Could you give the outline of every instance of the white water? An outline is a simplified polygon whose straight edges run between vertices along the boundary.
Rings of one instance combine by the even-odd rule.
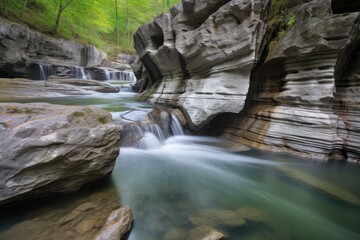
[[[104,73],[105,80],[108,80],[106,81],[111,80],[109,70],[107,69],[103,69]]]
[[[39,66],[39,80],[45,81],[49,78],[48,77],[54,74],[54,71],[52,65],[48,64],[38,64]]]
[[[39,65],[39,71],[40,75],[39,80],[45,81],[46,79],[46,78],[43,66],[40,64]]]

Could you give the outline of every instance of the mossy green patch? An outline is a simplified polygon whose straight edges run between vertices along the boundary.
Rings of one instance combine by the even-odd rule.
[[[85,116],[85,113],[76,111],[76,112],[73,113],[73,116],[77,118],[79,118]]]
[[[98,122],[102,124],[105,124],[107,122],[107,118],[104,116],[99,116],[98,118]]]

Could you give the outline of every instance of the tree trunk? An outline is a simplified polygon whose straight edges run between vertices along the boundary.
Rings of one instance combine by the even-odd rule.
[[[56,21],[53,34],[56,36],[58,32],[59,25],[61,17],[61,16],[63,12],[74,0],[69,0],[67,3],[63,5],[63,0],[60,0],[60,4],[59,7]]]
[[[22,19],[24,13],[26,9],[28,2],[28,0],[23,0],[23,7],[21,12],[19,16],[19,19]]]
[[[58,11],[55,25],[53,34],[56,36],[58,32],[58,29],[60,21],[61,16],[63,11],[62,0],[60,2],[60,3]]]
[[[116,23],[116,44],[119,45],[119,33],[118,18],[118,0],[115,0],[116,16],[115,25]]]

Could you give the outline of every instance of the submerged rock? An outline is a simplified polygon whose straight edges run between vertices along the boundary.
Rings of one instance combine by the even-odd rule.
[[[97,240],[120,240],[131,228],[132,223],[133,219],[132,213],[129,207],[125,205],[125,207],[120,208],[113,211],[109,216],[103,228],[100,232],[98,236],[93,239]]]
[[[264,222],[266,217],[266,215],[265,211],[262,210],[257,208],[251,207],[244,207],[237,210],[237,212],[247,220],[251,221],[260,222]]]
[[[54,105],[41,103],[24,104],[10,103],[1,103],[0,108],[0,121],[7,127],[0,131],[0,170],[0,206],[53,194],[75,191],[86,183],[103,178],[112,172],[116,158],[119,152],[121,127],[113,122],[110,113],[93,107],[67,106]]]
[[[317,189],[324,193],[328,194],[333,197],[344,202],[357,206],[360,206],[360,198],[344,189],[338,186],[331,184],[330,184],[307,173],[290,167],[282,166],[277,166],[277,169],[284,173],[288,176],[292,178],[308,185]]]
[[[15,206],[2,210],[0,221],[0,226],[6,226],[9,221],[14,222],[14,225],[7,229],[3,227],[0,231],[0,239],[5,240],[23,239],[30,240],[35,240],[44,239],[49,240],[66,239],[87,240],[94,239],[99,233],[107,220],[108,216],[116,209],[120,208],[119,201],[120,203],[119,194],[114,187],[107,182],[103,182],[97,186],[61,196],[61,198],[55,197],[33,201],[19,206]]]
[[[190,232],[187,239],[190,240],[221,240],[226,238],[224,234],[212,228],[205,226],[200,226],[190,231]]]
[[[213,227],[221,226],[234,227],[242,226],[242,225],[246,224],[246,220],[245,219],[242,215],[235,211],[227,210],[203,210],[194,213],[189,217],[189,221],[193,224],[197,226],[205,225]]]

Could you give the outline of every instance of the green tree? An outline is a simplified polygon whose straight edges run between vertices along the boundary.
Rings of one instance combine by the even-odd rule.
[[[57,12],[57,16],[55,25],[54,30],[54,35],[57,35],[58,31],[58,26],[59,28],[60,21],[62,14],[67,7],[69,7],[72,2],[74,2],[74,0],[68,0],[67,2],[63,2],[63,0],[60,0],[59,7]]]

